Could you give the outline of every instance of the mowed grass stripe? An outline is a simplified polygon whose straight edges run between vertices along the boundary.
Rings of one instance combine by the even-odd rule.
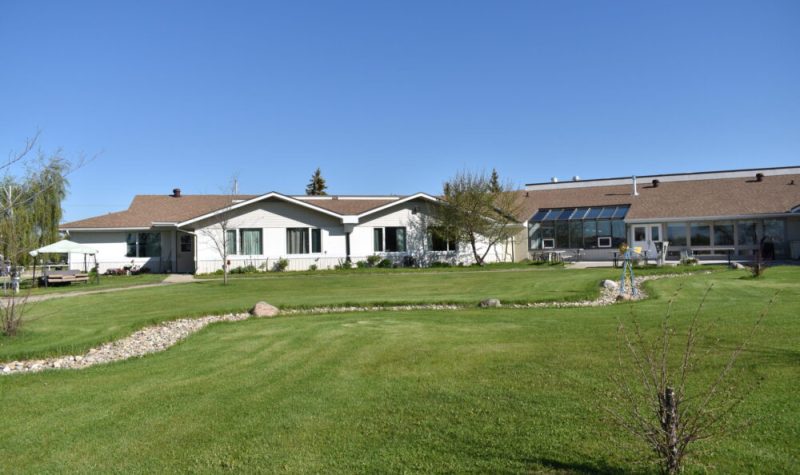
[[[476,304],[482,299],[492,297],[508,302],[534,302],[591,299],[598,295],[600,279],[608,276],[612,271],[599,269],[576,272],[559,268],[545,268],[525,272],[515,271],[433,274],[418,273],[384,274],[308,276],[259,280],[247,279],[233,281],[226,286],[217,281],[211,281],[67,298],[33,304],[22,334],[13,338],[0,338],[0,361],[79,353],[99,344],[126,336],[142,327],[177,318],[247,311],[256,301],[264,300],[283,308],[302,308],[322,306],[423,304],[428,303],[449,303]]]

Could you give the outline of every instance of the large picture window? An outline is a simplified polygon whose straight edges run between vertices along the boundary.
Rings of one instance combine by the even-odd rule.
[[[300,254],[317,253],[321,252],[321,230],[308,228],[287,228],[287,254]]]
[[[438,227],[431,227],[429,229],[431,248],[434,251],[457,251],[457,242],[449,236],[446,230]]]
[[[710,246],[710,234],[711,236],[710,226],[707,224],[691,224],[690,226],[691,246]]]
[[[388,252],[406,252],[406,227],[385,227],[385,250]]]
[[[714,223],[714,246],[734,246],[734,225],[731,223]]]
[[[262,235],[262,229],[240,229],[240,235],[241,243],[240,247],[242,255],[259,255],[263,254]]]
[[[127,246],[127,257],[161,257],[161,237],[159,232],[144,232],[142,233],[128,233],[126,240]]]
[[[667,225],[667,239],[671,246],[687,246],[687,227],[685,223],[671,223]]]
[[[757,235],[757,225],[755,221],[740,221],[737,223],[738,245],[741,246],[752,246],[756,244],[758,240]]]
[[[384,252],[384,232],[383,228],[375,228],[373,233],[374,245],[373,251],[377,252]]]

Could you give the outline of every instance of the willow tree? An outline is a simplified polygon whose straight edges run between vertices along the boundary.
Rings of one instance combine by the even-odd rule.
[[[0,180],[0,252],[2,256],[2,269],[9,272],[12,280],[21,277],[21,268],[31,262],[29,251],[55,241],[58,236],[58,225],[62,215],[61,203],[65,196],[68,183],[66,177],[72,165],[57,153],[48,157],[41,153],[33,159],[30,155],[39,134],[27,141],[23,150],[10,156],[8,162],[0,165],[0,172],[3,176]],[[0,300],[0,333],[9,336],[15,335],[21,327],[26,310],[29,292],[19,296],[4,285],[4,298]],[[14,174],[18,169],[26,170],[21,175]]]

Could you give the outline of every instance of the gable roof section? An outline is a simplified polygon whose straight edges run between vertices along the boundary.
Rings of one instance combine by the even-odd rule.
[[[184,195],[178,198],[167,195],[136,195],[127,210],[66,223],[59,226],[62,230],[77,229],[140,228],[150,228],[154,222],[159,223],[175,223],[189,219],[200,214],[205,214],[226,206],[231,199],[231,195]],[[254,195],[237,195],[232,198],[244,200],[252,199]]]
[[[399,196],[381,197],[296,197],[272,192],[260,195],[183,195],[178,198],[168,195],[136,195],[127,210],[62,224],[58,227],[63,230],[104,229],[147,229],[158,224],[171,224],[182,226],[206,219],[232,209],[237,209],[267,199],[274,198],[338,218],[346,216],[364,216],[418,198],[428,199],[435,201],[435,197],[422,193],[404,197]]]
[[[651,182],[639,181],[638,196],[632,196],[632,184],[608,186],[574,187],[524,191],[520,192],[521,210],[518,217],[522,220],[529,220],[538,209],[629,204],[631,208],[625,220],[721,217],[778,214],[788,213],[800,204],[800,174],[788,175],[763,176],[763,181],[759,182],[752,178],[734,178],[661,182],[654,188]]]

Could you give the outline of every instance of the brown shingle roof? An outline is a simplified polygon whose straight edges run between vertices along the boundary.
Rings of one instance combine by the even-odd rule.
[[[394,198],[354,199],[341,198],[333,199],[309,199],[301,197],[299,199],[305,202],[336,213],[344,215],[355,215],[398,201]]]
[[[136,195],[127,210],[62,224],[59,229],[94,228],[149,228],[155,222],[182,222],[221,209],[229,204],[231,199],[238,200],[248,200],[261,195],[239,195],[231,197],[230,195],[183,195],[178,198],[167,195]],[[364,198],[310,199],[306,197],[293,197],[316,207],[343,215],[355,215],[395,202],[399,198]]]
[[[631,196],[632,185],[598,186],[544,190],[533,190],[520,192],[521,208],[518,217],[522,220],[528,220],[539,208],[553,208],[627,204],[632,205],[625,219],[690,218],[785,213],[800,205],[800,174],[765,176],[760,183],[751,178],[734,178],[661,182],[658,187],[653,187],[649,182],[641,183],[638,188],[639,196]]]

